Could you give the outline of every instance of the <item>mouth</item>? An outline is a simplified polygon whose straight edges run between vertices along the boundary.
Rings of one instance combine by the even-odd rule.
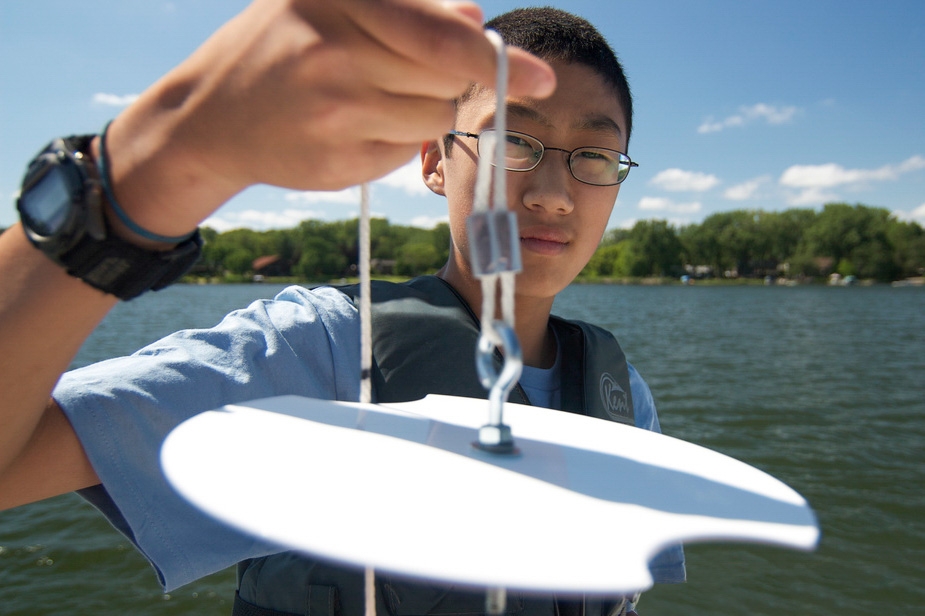
[[[560,254],[566,250],[570,243],[567,235],[558,229],[552,228],[535,228],[531,229],[522,230],[520,238],[521,248],[542,255],[554,256]]]

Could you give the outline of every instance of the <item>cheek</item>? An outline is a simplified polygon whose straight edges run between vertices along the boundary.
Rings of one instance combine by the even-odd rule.
[[[458,248],[464,256],[468,257],[468,243],[466,227],[466,221],[472,209],[472,196],[467,190],[466,185],[452,187],[447,193],[447,201],[449,224],[453,245]]]
[[[445,165],[445,188],[450,228],[454,243],[458,247],[467,246],[466,231],[466,220],[472,210],[475,182],[474,165],[471,160],[463,160],[464,152],[456,152],[451,160]]]
[[[598,231],[603,235],[615,205],[620,186],[610,188],[598,187],[593,191],[588,191],[578,196],[576,210],[583,218],[582,225],[588,229]]]

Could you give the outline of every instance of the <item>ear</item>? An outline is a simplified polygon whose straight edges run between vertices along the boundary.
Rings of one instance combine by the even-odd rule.
[[[437,141],[430,141],[422,144],[420,153],[422,165],[422,176],[425,183],[435,194],[445,196],[444,183],[445,183],[444,168],[444,157]]]

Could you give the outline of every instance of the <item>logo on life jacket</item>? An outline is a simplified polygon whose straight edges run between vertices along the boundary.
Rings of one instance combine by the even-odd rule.
[[[601,375],[600,384],[600,393],[604,408],[607,414],[614,419],[626,418],[629,414],[629,405],[626,392],[622,388],[610,374],[605,372]]]

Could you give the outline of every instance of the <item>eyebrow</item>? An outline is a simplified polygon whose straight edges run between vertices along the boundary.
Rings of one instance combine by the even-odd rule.
[[[580,119],[574,127],[579,130],[586,130],[609,131],[615,132],[617,135],[622,136],[622,131],[619,125],[613,119],[608,116],[600,114],[597,114]]]
[[[508,102],[506,108],[509,115],[522,119],[529,120],[547,127],[551,127],[552,125],[548,118],[532,107],[512,102]]]
[[[595,114],[578,119],[574,124],[572,128],[576,130],[611,132],[616,133],[619,137],[623,137],[623,131],[617,122],[608,116],[603,114]],[[507,106],[508,114],[517,118],[532,121],[546,127],[551,127],[552,123],[547,117],[534,108],[529,106],[516,103],[509,102]]]

